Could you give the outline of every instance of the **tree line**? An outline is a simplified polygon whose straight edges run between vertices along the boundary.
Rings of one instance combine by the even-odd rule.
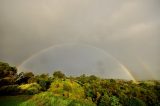
[[[151,80],[143,81],[139,81],[136,83],[131,80],[130,81],[126,80],[116,79],[103,79],[98,77],[94,75],[90,75],[88,76],[84,74],[77,77],[71,76],[67,76],[61,71],[54,71],[52,75],[47,74],[43,73],[45,74],[36,75],[31,72],[23,72],[17,73],[17,68],[15,67],[10,66],[8,63],[0,62],[0,94],[1,96],[6,95],[25,95],[23,94],[29,95],[33,95],[42,92],[50,92],[54,95],[56,96],[60,96],[73,99],[77,99],[88,102],[92,102],[98,106],[160,106],[160,81]]]

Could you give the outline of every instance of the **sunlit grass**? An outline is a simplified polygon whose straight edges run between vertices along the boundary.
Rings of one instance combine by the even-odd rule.
[[[83,87],[82,87],[77,83],[74,81],[68,80],[70,79],[67,79],[63,80],[56,80],[53,82],[52,83],[49,90],[50,91],[54,93],[54,95],[61,96],[63,96],[74,99],[80,99],[84,98],[84,91]]]

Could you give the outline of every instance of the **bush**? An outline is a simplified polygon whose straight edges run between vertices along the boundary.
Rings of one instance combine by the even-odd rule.
[[[113,96],[109,97],[105,92],[104,97],[103,95],[101,99],[100,100],[100,104],[99,102],[98,106],[121,106],[120,101],[119,103],[119,98],[115,97],[117,96]]]
[[[64,90],[70,92],[68,91],[72,91],[72,86],[70,84],[64,83],[63,88]]]
[[[1,87],[0,88],[0,95],[14,95],[18,94],[20,89],[19,89],[18,85],[9,85]]]
[[[108,95],[108,94],[105,93],[103,97],[102,95],[102,99],[101,97],[100,102],[98,106],[110,106],[110,99]]]
[[[39,93],[41,89],[41,86],[39,84],[35,83],[30,83],[32,84],[23,84],[18,87],[21,89],[21,93],[23,94],[27,94],[31,95]]]
[[[141,99],[137,98],[133,98],[129,99],[130,100],[126,103],[129,103],[126,105],[131,106],[146,106],[146,105]]]
[[[9,85],[13,85],[14,83],[14,78],[10,77],[7,77],[0,79],[0,87]]]
[[[121,104],[119,102],[119,98],[118,98],[115,96],[111,96],[110,98],[110,102],[111,106],[121,106]]]
[[[40,79],[37,81],[40,86],[41,86],[43,91],[47,91],[45,90],[49,89],[49,87],[51,83],[49,80]]]
[[[51,84],[49,91],[53,92],[55,96],[56,95],[59,96],[63,96],[76,99],[81,99],[79,98],[83,99],[84,97],[84,91],[83,87],[82,87],[77,83],[73,81],[67,79],[65,80],[56,80],[53,82]]]
[[[30,99],[22,104],[24,105],[22,106],[31,106],[29,105],[36,106],[94,106],[96,105],[89,102],[83,102],[75,100],[64,98],[66,97],[60,97],[52,96],[54,95],[50,92],[42,92],[44,93],[40,93],[35,95]]]

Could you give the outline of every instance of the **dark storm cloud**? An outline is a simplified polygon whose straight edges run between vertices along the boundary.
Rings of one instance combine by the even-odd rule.
[[[156,78],[160,78],[160,64],[159,51],[160,45],[159,41],[160,37],[160,13],[159,15],[160,7],[159,8],[160,3],[159,0],[92,0],[0,0],[0,59],[11,63],[12,64],[18,65],[33,54],[38,52],[50,46],[63,43],[72,43],[77,42],[94,46],[105,50],[115,57],[120,61],[131,69],[133,74],[135,74],[138,78],[142,77],[146,78],[150,75],[142,75],[146,70],[151,70],[155,74]],[[143,66],[149,67],[147,69]]]

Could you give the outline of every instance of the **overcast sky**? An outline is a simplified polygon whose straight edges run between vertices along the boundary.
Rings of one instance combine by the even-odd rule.
[[[73,43],[77,42],[83,44],[90,45],[104,50],[130,69],[135,76],[139,79],[142,77],[145,79],[150,77],[151,72],[156,80],[160,78],[160,10],[160,0],[0,0],[0,60],[5,61],[11,64],[15,65],[19,65],[28,58],[34,54],[39,52],[49,47],[56,45],[68,43]],[[149,74],[145,74],[147,70]]]

